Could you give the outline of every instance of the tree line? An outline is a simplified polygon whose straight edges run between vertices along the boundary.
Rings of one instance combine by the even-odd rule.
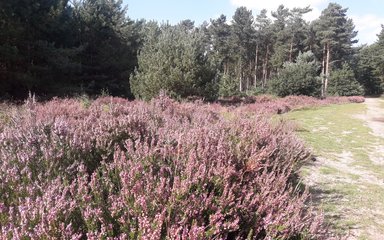
[[[347,15],[347,8],[331,2],[314,21],[309,22],[304,19],[305,14],[311,11],[310,7],[288,9],[282,5],[269,14],[265,9],[256,14],[244,7],[237,8],[231,19],[224,15],[195,27],[194,21],[186,19],[175,25],[143,20],[134,21],[129,18],[128,10],[121,0],[37,0],[32,3],[28,0],[5,0],[0,2],[0,98],[23,99],[30,91],[46,98],[57,96],[75,96],[81,94],[95,95],[105,92],[115,96],[149,99],[155,96],[163,89],[176,98],[196,96],[211,100],[228,96],[267,93],[273,93],[281,96],[292,95],[306,95],[324,97],[331,95],[381,94],[383,90],[384,68],[384,28],[378,36],[378,40],[370,45],[357,46],[357,33],[353,21]]]

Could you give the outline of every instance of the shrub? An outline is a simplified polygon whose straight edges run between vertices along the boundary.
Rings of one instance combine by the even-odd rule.
[[[159,28],[157,26],[147,32],[147,38],[138,57],[138,67],[130,80],[130,85],[133,93],[136,98],[148,100],[153,98],[159,95],[160,91],[164,90],[171,96],[177,98],[185,98],[192,95],[204,97],[208,98],[215,97],[216,87],[213,81],[215,73],[211,66],[205,53],[206,49],[204,47],[202,39],[204,35],[203,33],[195,30],[187,31],[184,27],[176,26],[170,26],[165,24]]]
[[[220,80],[219,85],[219,91],[218,93],[220,97],[228,97],[239,96],[243,93],[240,92],[238,82],[234,78],[229,75],[223,75]]]
[[[364,97],[360,96],[338,97],[333,96],[322,99],[306,96],[289,96],[282,98],[274,98],[271,96],[266,95],[255,97],[255,104],[247,104],[239,107],[233,110],[237,114],[244,114],[249,115],[249,113],[265,115],[278,114],[282,114],[295,109],[299,109],[309,107],[315,107],[333,104],[357,103],[361,103],[365,101]]]
[[[328,92],[330,95],[343,96],[352,96],[363,95],[364,91],[363,87],[359,84],[355,77],[354,73],[350,66],[346,64],[343,64],[342,68],[338,70],[333,71],[330,78]]]
[[[297,171],[308,158],[309,153],[302,144],[282,122],[272,127],[260,115],[249,118],[242,114],[230,121],[221,118],[221,106],[187,103],[179,104],[165,96],[147,103],[139,101],[129,102],[123,99],[103,97],[93,101],[86,107],[78,100],[54,100],[43,104],[30,102],[18,110],[0,134],[0,239],[53,239],[57,238],[92,239],[260,239],[318,238],[324,233],[321,216],[306,206],[308,192],[297,189]]]
[[[293,95],[319,96],[321,83],[319,77],[317,76],[318,66],[316,61],[312,52],[306,52],[299,55],[295,63],[288,62],[284,64],[283,69],[272,79],[270,87],[272,92],[279,96],[284,97],[284,96]]]

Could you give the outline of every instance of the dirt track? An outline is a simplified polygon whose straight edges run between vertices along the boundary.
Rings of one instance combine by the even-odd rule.
[[[322,156],[318,156],[316,161],[308,167],[309,175],[305,177],[306,184],[310,187],[313,197],[314,203],[325,210],[326,218],[331,224],[334,223],[335,235],[347,235],[346,239],[366,239],[379,240],[384,239],[384,145],[382,144],[384,139],[384,100],[377,98],[367,98],[365,103],[366,107],[365,113],[354,116],[348,116],[352,119],[358,119],[362,121],[362,124],[370,128],[372,138],[363,146],[359,146],[359,151],[363,151],[367,156],[363,163],[351,149],[343,149],[342,153],[335,153],[330,160]],[[312,129],[313,134],[316,134],[316,129]],[[329,170],[326,174],[322,169]],[[328,169],[336,169],[332,172]],[[376,141],[372,141],[375,137]]]
[[[384,138],[384,100],[382,100],[378,98],[366,98],[365,103],[367,107],[367,111],[365,115],[358,116],[365,121],[367,125],[371,128],[374,135]]]

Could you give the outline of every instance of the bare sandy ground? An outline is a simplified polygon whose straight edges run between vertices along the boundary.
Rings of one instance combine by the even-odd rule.
[[[306,184],[310,187],[314,202],[320,206],[325,205],[334,207],[334,209],[325,214],[327,219],[337,219],[341,222],[347,222],[351,223],[341,227],[348,233],[343,239],[364,239],[379,240],[384,239],[384,194],[381,199],[381,203],[371,203],[368,207],[364,202],[369,201],[369,196],[372,186],[380,193],[384,192],[384,176],[375,174],[374,169],[365,167],[355,163],[355,159],[350,151],[346,150],[339,154],[335,154],[335,159],[331,160],[318,156],[315,162],[309,166],[309,175],[305,177]],[[350,116],[362,120],[364,125],[368,126],[371,130],[371,134],[384,139],[384,100],[377,98],[367,98],[364,104],[366,105],[366,114],[355,116]],[[376,166],[384,165],[384,145],[375,144],[361,147],[369,147],[369,160]],[[327,168],[337,169],[338,173],[324,174],[320,169]],[[343,191],[332,191],[335,189],[353,189],[354,193],[349,195],[343,195]],[[378,201],[377,193],[373,201]],[[330,216],[330,212],[334,212],[335,216]],[[379,206],[373,208],[369,206]],[[365,223],[369,221],[369,224]]]
[[[384,138],[384,99],[376,98],[366,98],[365,103],[367,109],[366,114],[355,116],[359,119],[363,120],[368,127],[372,129],[372,134],[378,137]],[[374,151],[370,155],[370,159],[375,163],[380,165],[384,165],[384,145],[378,145],[374,147]],[[384,235],[383,237],[382,239],[384,239]],[[383,200],[384,202],[384,195]]]
[[[367,107],[367,111],[365,115],[360,115],[359,118],[365,121],[366,124],[371,128],[374,135],[384,138],[384,100],[382,100],[378,98],[366,98],[365,103]]]

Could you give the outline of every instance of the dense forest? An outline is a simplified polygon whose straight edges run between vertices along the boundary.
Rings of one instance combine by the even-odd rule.
[[[237,8],[231,18],[223,15],[216,19],[211,19],[196,27],[193,20],[184,20],[176,25],[151,21],[130,19],[128,8],[119,0],[35,0],[32,4],[27,0],[1,0],[0,8],[0,99],[23,99],[31,92],[42,98],[57,96],[99,95],[103,93],[131,98],[151,99],[163,89],[172,97],[181,98],[192,96],[202,97],[207,100],[213,100],[220,97],[250,95],[269,92],[280,96],[295,95],[306,95],[310,96],[380,94],[383,90],[384,66],[384,26],[378,36],[378,40],[370,45],[358,45],[357,33],[352,19],[347,16],[347,8],[331,2],[322,12],[319,18],[309,22],[302,16],[311,11],[310,7],[288,9],[282,5],[270,14],[265,10],[255,13],[244,7]]]

